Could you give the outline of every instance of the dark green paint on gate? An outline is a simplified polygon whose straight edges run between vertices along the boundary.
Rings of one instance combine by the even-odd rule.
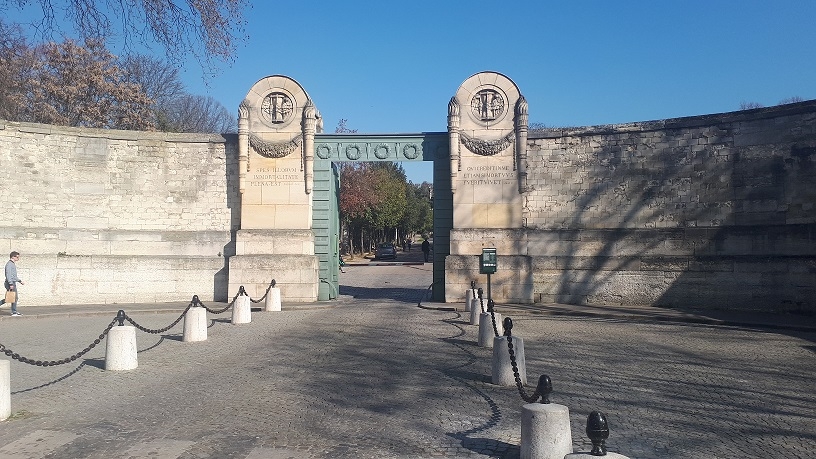
[[[315,252],[319,261],[319,300],[329,300],[337,297],[339,288],[339,177],[335,162],[415,161],[433,161],[433,196],[434,218],[433,286],[433,301],[444,301],[445,258],[450,252],[450,232],[453,222],[453,199],[450,180],[451,174],[447,132],[437,133],[378,135],[338,134],[316,134],[315,140],[313,203],[313,229],[315,236]]]

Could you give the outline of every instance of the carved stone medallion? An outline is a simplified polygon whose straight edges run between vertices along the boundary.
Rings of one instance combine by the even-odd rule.
[[[272,92],[265,97],[262,102],[260,108],[261,115],[266,122],[273,124],[281,124],[287,121],[292,114],[294,109],[294,102],[290,96],[282,92]]]
[[[471,112],[476,119],[483,122],[488,122],[495,121],[503,115],[506,109],[504,97],[497,91],[493,89],[482,89],[475,94],[471,100]]]

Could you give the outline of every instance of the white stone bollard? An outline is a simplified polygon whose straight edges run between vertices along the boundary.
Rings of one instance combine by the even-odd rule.
[[[136,327],[128,325],[113,326],[107,334],[105,365],[105,370],[114,371],[129,370],[137,368],[138,364],[136,336]]]
[[[183,342],[188,342],[207,341],[207,310],[203,307],[194,306],[188,309],[185,315],[183,327]]]
[[[521,459],[563,459],[573,451],[568,408],[564,405],[549,403],[531,403],[523,405],[521,415],[521,436],[520,455]]]
[[[3,421],[9,418],[11,414],[10,380],[10,361],[6,360],[0,360],[0,421]]]
[[[492,347],[494,343],[494,339],[496,336],[493,326],[493,320],[489,312],[480,314],[478,344],[481,347]],[[503,328],[501,314],[494,312],[496,323],[496,328],[500,336],[503,334]]]
[[[564,459],[596,459],[600,457],[589,453],[572,453],[564,456]],[[628,457],[617,453],[611,452],[607,452],[604,456],[600,456],[606,459],[629,459]]]
[[[271,287],[268,292],[265,303],[265,311],[270,312],[274,312],[281,311],[281,294],[280,289],[276,287]]]
[[[472,301],[475,296],[474,293],[474,289],[468,289],[466,290],[465,301],[465,307],[464,311],[467,312],[471,311]]]
[[[251,322],[251,301],[249,295],[238,295],[235,300],[233,307],[231,323],[234,324],[243,324]]]
[[[470,311],[470,325],[478,325],[479,321],[479,317],[482,312],[480,303],[478,298],[474,298],[472,301]]]
[[[506,336],[494,337],[492,364],[492,383],[497,385],[506,386],[512,386],[516,385],[515,378],[512,368]],[[512,340],[518,371],[522,384],[527,384],[526,366],[523,341],[520,337],[513,336]]]

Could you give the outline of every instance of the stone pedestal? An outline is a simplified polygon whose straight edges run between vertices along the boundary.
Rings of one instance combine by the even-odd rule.
[[[126,325],[122,326],[113,326],[107,334],[105,365],[105,370],[113,371],[130,370],[138,367],[136,332],[135,326]]]
[[[281,311],[281,292],[279,288],[275,287],[269,289],[265,303],[265,311],[270,312],[274,312]]]
[[[207,312],[205,308],[201,307],[190,307],[187,311],[184,318],[183,331],[183,342],[190,342],[205,341],[207,338]]]
[[[521,437],[520,458],[525,459],[564,459],[566,455],[572,453],[572,442],[568,408],[564,405],[554,404],[531,403],[523,405],[521,416]]]
[[[233,324],[243,324],[251,322],[251,301],[249,296],[241,295],[236,298],[233,306],[231,322]]]
[[[478,345],[481,347],[493,347],[496,334],[493,325],[493,320],[490,313],[481,313],[479,320],[479,328]],[[501,314],[493,312],[495,315],[496,325],[499,335],[503,335],[503,327]]]
[[[11,414],[10,382],[10,361],[6,360],[0,360],[0,421],[6,420]]]
[[[605,459],[629,459],[628,457],[617,453],[612,452],[608,452],[603,456],[596,456],[589,453],[573,453],[565,455],[563,459],[596,459],[600,458]]]
[[[492,383],[497,385],[508,386],[512,386],[516,385],[511,363],[506,336],[494,337],[492,363],[491,367],[492,373]],[[519,337],[513,336],[512,338],[518,371],[522,385],[527,383],[526,367],[523,340]]]

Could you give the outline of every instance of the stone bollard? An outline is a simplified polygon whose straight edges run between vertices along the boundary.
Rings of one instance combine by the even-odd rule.
[[[9,418],[11,414],[10,380],[10,361],[6,360],[0,360],[0,421],[3,421]]]
[[[558,404],[531,403],[523,405],[521,416],[521,459],[563,459],[572,453],[572,444],[569,420],[569,411],[566,406]]]
[[[468,289],[467,291],[466,289],[465,302],[465,306],[464,311],[468,313],[471,309],[472,302],[474,297],[473,293],[474,293],[473,289]]]
[[[265,303],[265,311],[270,312],[276,312],[281,311],[281,294],[280,289],[274,286],[274,280],[273,282],[273,287],[269,289]]]
[[[188,309],[185,315],[183,327],[183,342],[188,342],[207,341],[207,310],[203,307],[197,306],[197,302],[194,306]],[[194,297],[194,303],[198,298]]]
[[[119,325],[111,328],[107,335],[105,365],[105,370],[112,371],[130,370],[138,367],[137,347],[136,338],[136,327],[129,325],[124,325],[124,311],[120,310],[117,318]]]
[[[512,386],[516,385],[515,378],[508,349],[507,336],[494,336],[493,340],[493,352],[491,370],[493,384],[504,386]],[[520,337],[511,337],[514,349],[515,358],[520,379],[523,385],[527,383],[526,367],[523,341]]]
[[[574,453],[566,455],[563,459],[593,459],[597,457],[602,456],[608,459],[628,459],[628,457],[612,452],[607,452],[605,442],[609,435],[608,423],[605,415],[598,411],[594,411],[587,417],[587,423],[586,432],[593,445],[591,452],[587,453]]]
[[[496,331],[493,326],[493,321],[490,312],[480,314],[479,323],[479,328],[478,345],[481,347],[493,347],[494,343],[494,339],[496,336]],[[494,312],[496,323],[496,328],[500,336],[503,334],[503,327],[501,321],[501,314]]]
[[[239,294],[236,298],[234,302],[231,321],[232,324],[243,324],[251,322],[251,301],[249,296],[245,292],[242,285],[239,290]]]
[[[483,296],[483,291],[480,287],[477,291],[478,296],[474,297],[471,304],[470,313],[470,325],[478,325],[479,321],[479,315],[483,312],[481,304]]]

